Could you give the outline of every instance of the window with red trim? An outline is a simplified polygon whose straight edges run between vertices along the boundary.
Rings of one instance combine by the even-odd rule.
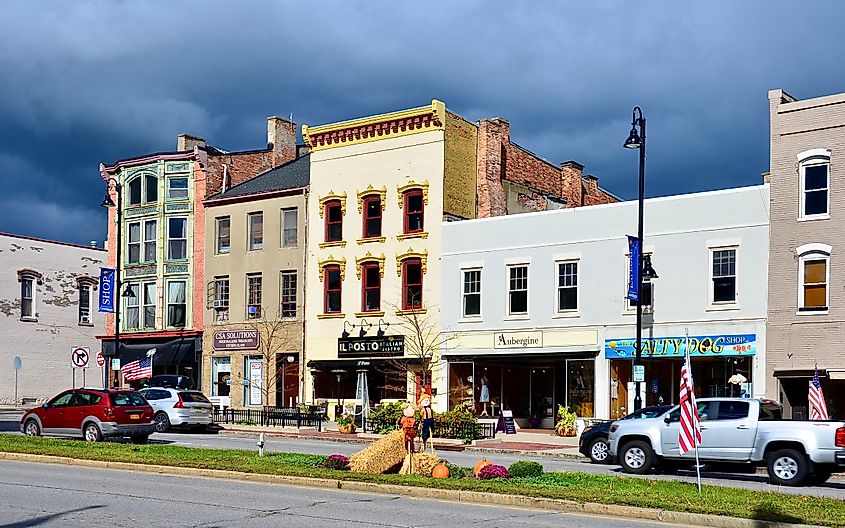
[[[324,280],[324,313],[341,313],[341,300],[342,284],[340,267],[336,265],[328,265],[323,268]]]
[[[424,202],[422,190],[416,189],[406,191],[403,195],[404,201],[404,233],[409,233],[422,232],[424,229]]]
[[[341,202],[338,200],[333,200],[325,203],[324,207],[325,229],[325,242],[341,241],[343,238],[342,228],[343,218]]]
[[[381,287],[380,265],[375,262],[370,263],[364,263],[362,266],[362,311],[367,312],[375,312],[380,311]]]
[[[402,302],[404,310],[417,309],[422,307],[422,296],[423,292],[422,287],[423,277],[421,260],[416,258],[403,260],[402,289],[403,293]]]
[[[377,194],[376,196],[368,196],[363,199],[363,238],[380,237],[382,233],[382,215],[381,198]]]

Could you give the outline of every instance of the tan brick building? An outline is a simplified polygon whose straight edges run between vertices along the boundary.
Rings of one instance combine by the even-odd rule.
[[[817,365],[831,417],[845,417],[845,355],[840,351],[845,331],[845,267],[841,261],[843,233],[845,229],[845,93],[799,101],[779,88],[769,92],[771,141],[770,154],[771,209],[767,340],[768,344],[767,370],[777,383],[769,383],[767,393],[784,404],[786,414],[795,418],[808,418],[808,383]]]

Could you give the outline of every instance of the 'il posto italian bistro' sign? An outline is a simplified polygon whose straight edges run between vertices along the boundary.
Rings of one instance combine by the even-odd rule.
[[[213,333],[213,346],[214,350],[254,350],[258,349],[260,336],[258,330],[252,329],[217,331]]]
[[[396,336],[352,337],[338,339],[338,358],[381,357],[398,357],[404,355],[404,336]]]

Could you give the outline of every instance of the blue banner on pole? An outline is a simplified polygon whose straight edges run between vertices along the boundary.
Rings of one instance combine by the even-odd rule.
[[[115,299],[116,275],[114,269],[106,268],[100,268],[99,293],[99,312],[107,312],[111,313],[115,312]]]
[[[639,275],[640,271],[638,266],[639,260],[640,249],[639,239],[636,237],[628,236],[629,258],[628,288],[626,297],[631,300],[639,302]]]

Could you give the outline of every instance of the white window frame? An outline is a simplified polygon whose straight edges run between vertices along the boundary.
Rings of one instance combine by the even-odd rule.
[[[141,254],[142,262],[156,262],[157,257],[158,224],[156,219],[148,219],[143,221],[142,225],[141,238],[142,245],[141,246]],[[152,223],[155,227],[153,231],[153,238],[149,239],[147,237],[147,224]],[[147,259],[147,246],[152,244],[152,259]]]
[[[565,260],[555,260],[554,276],[555,284],[554,292],[555,298],[554,302],[556,315],[578,315],[581,305],[581,299],[580,274],[581,268],[579,259],[567,259]],[[560,265],[574,264],[576,266],[575,279],[575,283],[574,287],[576,291],[576,308],[572,309],[565,309],[560,306],[560,290],[565,287],[560,287]],[[571,288],[572,286],[566,287]]]
[[[187,200],[189,197],[189,190],[190,184],[189,180],[187,176],[177,176],[173,177],[167,178],[167,190],[166,188],[167,197],[166,195],[167,200]],[[177,180],[184,180],[186,184],[184,188],[173,189],[171,183]],[[184,191],[184,196],[174,196],[173,193],[174,190],[180,194]]]
[[[830,161],[831,149],[819,148],[801,152],[797,156],[799,164],[799,209],[798,220],[803,221],[830,219],[831,167]],[[827,197],[826,212],[809,215],[805,214],[805,194],[806,196],[805,179],[806,169],[809,167],[819,166],[824,164],[827,168]]]
[[[815,243],[805,244],[796,248],[796,252],[798,256],[798,287],[797,304],[798,308],[797,315],[805,316],[810,315],[824,315],[829,313],[830,303],[830,256],[832,249],[830,245]],[[804,308],[804,270],[806,261],[824,260],[826,269],[825,287],[826,299],[826,306],[820,309],[810,308]]]
[[[461,280],[460,284],[461,298],[461,319],[466,320],[478,320],[482,319],[483,313],[483,267],[469,267],[461,269]],[[467,314],[466,309],[466,299],[468,295],[477,295],[479,299],[479,313],[475,314]],[[478,292],[466,292],[467,276],[470,273],[478,273]]]
[[[188,260],[189,250],[188,242],[189,224],[187,217],[166,217],[167,241],[167,260],[172,260],[181,261]],[[184,221],[185,227],[184,238],[172,238],[170,231],[170,222],[173,220],[180,220]],[[172,256],[171,245],[171,241],[184,241],[185,247],[185,254],[183,258],[175,258]]]
[[[265,234],[263,214],[263,211],[257,211],[253,212],[247,213],[247,251],[259,251],[263,249]],[[253,218],[261,217],[261,241],[254,245],[253,236]]]
[[[256,319],[260,320],[263,306],[263,277],[262,273],[248,273],[245,280],[246,284],[245,291],[246,296],[245,301],[246,310],[245,316],[247,320]],[[258,292],[258,303],[254,303],[250,304],[250,279],[255,278],[259,279],[260,288]],[[251,305],[255,305],[259,308],[256,313],[251,315],[249,309]]]
[[[229,254],[231,251],[231,237],[232,229],[231,216],[226,215],[226,216],[215,217],[215,253],[220,255]],[[228,240],[224,250],[221,244],[221,221],[228,221],[229,227]]]
[[[156,325],[158,290],[157,283],[154,281],[147,281],[141,283],[139,290],[139,327],[146,329],[155,329]],[[151,306],[153,307],[153,320],[150,326],[146,325],[146,308]],[[145,300],[146,288],[151,285],[154,289],[152,299],[152,303],[146,303]]]
[[[526,319],[530,318],[530,263],[525,262],[521,263],[511,263],[506,265],[506,272],[505,276],[507,297],[506,295],[506,314],[508,319]],[[517,291],[523,291],[522,289],[516,290],[511,290],[511,271],[517,268],[525,268],[526,272],[525,278],[526,308],[525,312],[511,312],[511,293]]]
[[[141,282],[130,282],[126,285],[135,295],[131,297],[123,297],[122,300],[121,305],[123,313],[121,319],[122,331],[136,331],[142,329],[141,310]],[[137,326],[128,326],[129,318],[129,313],[131,309],[137,310]]]
[[[92,310],[93,302],[93,284],[85,282],[79,282],[78,287],[79,302],[78,311],[78,324],[87,326],[88,325],[93,326]],[[87,291],[88,297],[87,305],[84,305],[82,301],[82,290]]]
[[[37,320],[36,301],[36,290],[37,280],[32,277],[23,277],[20,279],[21,285],[21,315],[20,319],[27,321],[31,320],[32,321]],[[30,284],[30,308],[29,313],[24,314],[23,306],[23,302],[25,299],[23,295],[25,282]]]
[[[739,285],[739,257],[740,253],[738,245],[726,245],[722,246],[712,246],[708,248],[708,263],[709,275],[708,298],[709,309],[734,309],[738,308],[739,302],[739,294],[740,290]],[[735,285],[734,300],[730,301],[715,301],[715,292],[714,281],[715,277],[713,271],[715,252],[720,251],[726,251],[729,250],[734,250],[734,279]]]
[[[214,279],[214,301],[221,301],[225,300],[225,308],[214,308],[214,323],[224,323],[230,320],[231,286],[230,276],[226,275],[227,276],[216,276]],[[222,287],[223,283],[225,283],[225,288]]]
[[[167,328],[190,328],[191,324],[190,313],[188,309],[190,305],[190,297],[188,288],[189,282],[186,278],[178,279],[167,280],[165,284],[165,290],[164,294],[165,298],[164,325]],[[185,298],[184,302],[185,318],[185,322],[184,326],[173,326],[170,324],[169,309],[172,305],[178,305],[182,303],[171,302],[170,295],[170,285],[175,283],[182,283],[185,285],[184,292]]]
[[[139,221],[135,221],[126,223],[126,238],[127,242],[126,251],[126,264],[138,264],[143,262],[142,255],[143,241],[143,222]],[[138,232],[138,236],[136,241],[133,241],[131,235],[133,226],[137,226]],[[137,245],[137,254],[138,256],[136,260],[132,260],[132,247]]]
[[[297,270],[283,270],[280,271],[279,314],[281,318],[293,320],[297,318],[299,313],[298,297],[299,279]],[[295,315],[291,316],[284,315],[284,311],[283,308],[285,300],[285,276],[293,276],[294,280],[294,287],[292,293],[292,297],[295,307]]]
[[[281,209],[281,237],[280,241],[283,248],[293,248],[298,247],[299,243],[298,220],[299,215],[298,212],[298,207],[292,207],[290,208],[285,208]],[[290,230],[294,232],[294,240],[292,244],[287,243],[286,231]],[[293,225],[292,227],[287,224],[286,217],[287,213],[292,213],[294,218]]]

